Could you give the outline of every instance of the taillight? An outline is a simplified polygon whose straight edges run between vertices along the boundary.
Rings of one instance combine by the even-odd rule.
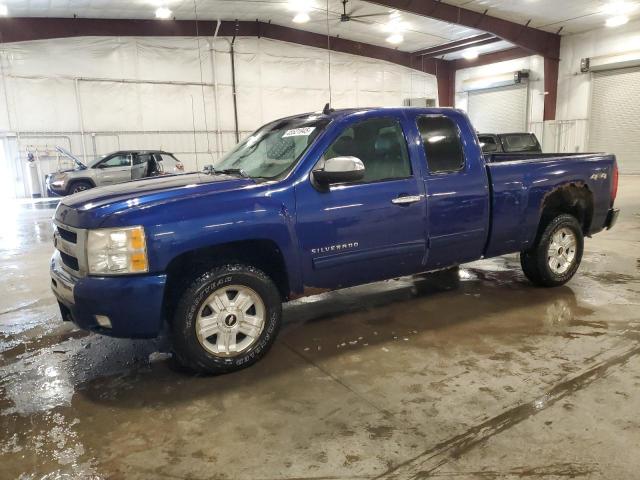
[[[617,195],[619,179],[619,173],[618,169],[617,162],[614,161],[613,175],[611,193],[611,205],[613,206],[614,203]]]

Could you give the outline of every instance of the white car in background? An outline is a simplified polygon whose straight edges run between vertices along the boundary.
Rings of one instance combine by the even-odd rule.
[[[57,172],[47,175],[45,181],[48,192],[52,194],[65,196],[99,186],[114,184],[161,175],[184,173],[184,166],[173,154],[159,150],[130,150],[113,152],[86,164],[66,150],[60,147],[55,147],[61,154],[73,160],[75,168]]]

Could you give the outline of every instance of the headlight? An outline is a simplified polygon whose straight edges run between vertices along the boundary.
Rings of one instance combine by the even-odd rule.
[[[113,275],[143,273],[148,271],[148,265],[144,230],[142,226],[134,227],[90,230],[88,234],[87,251],[89,274]]]

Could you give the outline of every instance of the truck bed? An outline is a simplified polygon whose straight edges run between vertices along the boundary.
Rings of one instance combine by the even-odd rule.
[[[485,255],[489,257],[526,249],[535,239],[540,218],[540,211],[546,196],[561,188],[571,185],[588,189],[593,199],[593,214],[587,233],[595,233],[603,228],[610,205],[610,195],[615,156],[603,154],[500,154],[500,160],[486,163],[491,193],[491,225]]]

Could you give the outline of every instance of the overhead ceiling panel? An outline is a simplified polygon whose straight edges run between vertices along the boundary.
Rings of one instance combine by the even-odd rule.
[[[488,10],[487,14],[522,24],[531,19],[530,26],[536,28],[555,33],[563,26],[562,34],[578,33],[603,27],[606,19],[609,15],[603,13],[603,9],[607,4],[611,4],[613,0],[529,0],[525,1],[503,0],[445,0],[446,3],[479,12]],[[640,17],[640,0],[625,0],[629,5],[636,6],[629,16],[633,17]]]
[[[310,12],[311,22],[296,25],[292,20],[295,14],[288,0],[195,0],[157,0],[4,0],[12,17],[66,17],[128,19],[155,19],[155,10],[160,4],[169,7],[176,19],[187,20],[196,18],[203,20],[259,20],[323,34],[327,33],[326,0],[314,0]],[[379,15],[346,22],[339,21],[343,8],[341,0],[329,0],[329,31],[331,35],[381,46],[394,47],[385,40],[389,33],[384,27],[389,21],[390,9],[359,0],[350,0],[347,4],[347,13],[355,15]],[[413,51],[479,34],[477,30],[402,12],[399,19],[405,24],[404,41],[397,48],[403,51]],[[202,32],[209,35],[213,32]]]

